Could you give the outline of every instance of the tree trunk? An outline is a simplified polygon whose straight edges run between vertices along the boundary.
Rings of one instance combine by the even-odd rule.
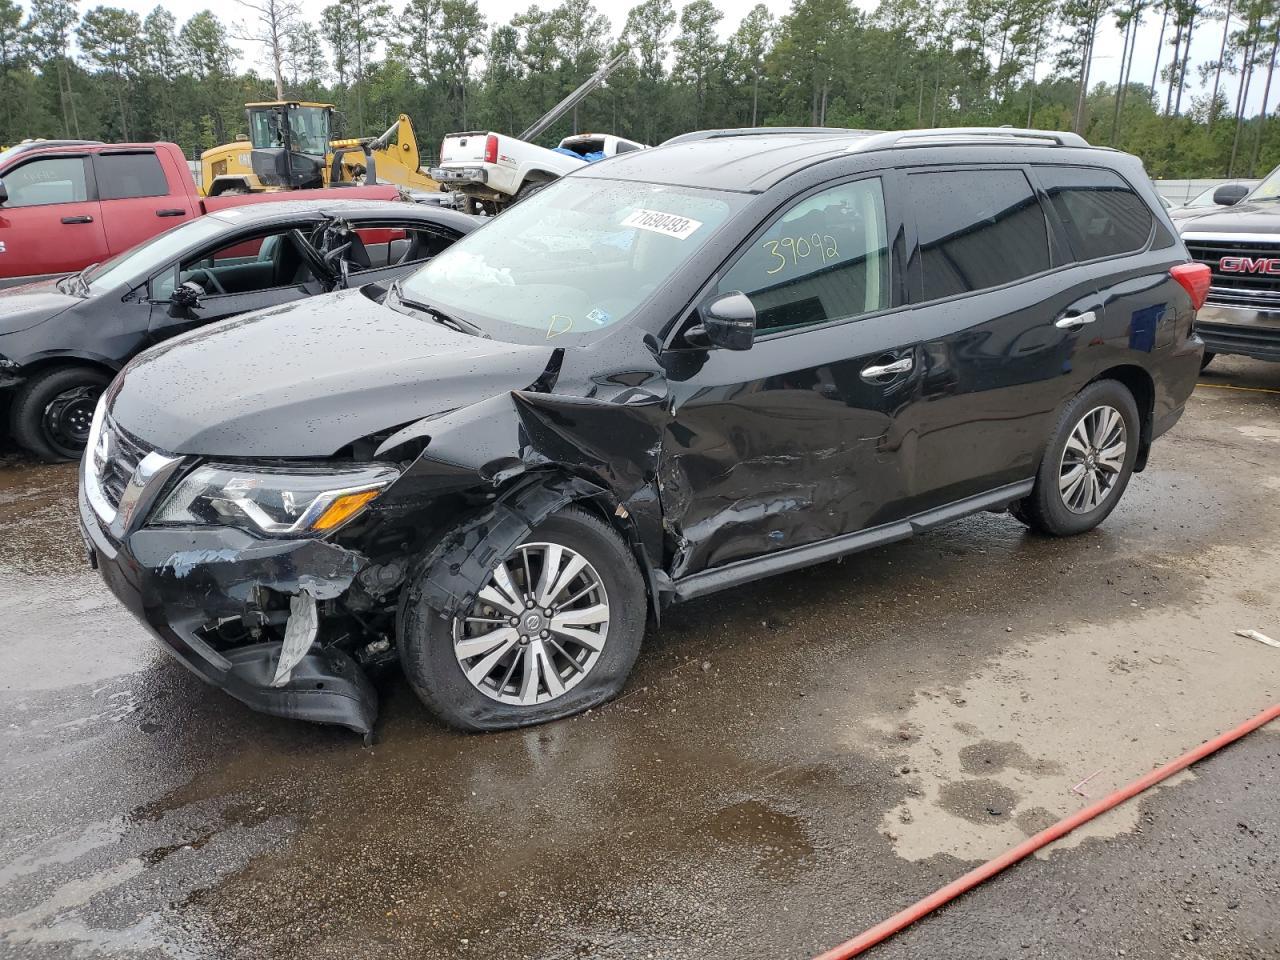
[[[1167,117],[1172,111],[1174,85],[1178,74],[1179,61],[1183,32],[1183,25],[1177,22],[1174,40],[1174,57],[1171,65],[1169,82],[1167,88],[1166,101],[1164,113]]]
[[[1029,86],[1029,94],[1026,127],[1031,129],[1033,121],[1033,110],[1036,87],[1036,71],[1040,57],[1043,34],[1043,21],[1041,21],[1037,30],[1035,51],[1033,56]]]
[[[1110,146],[1115,146],[1118,132],[1124,85],[1124,77],[1127,64],[1130,36],[1135,26],[1134,19],[1130,18],[1126,23],[1122,47],[1122,52],[1118,80],[1115,95],[1115,104],[1113,114],[1113,122],[1109,142]]]
[[[1189,61],[1194,28],[1194,18],[1187,26],[1185,45],[1180,67],[1180,73],[1178,83],[1178,89],[1174,112],[1177,116],[1180,112],[1180,106],[1185,87],[1187,65]]]
[[[1245,56],[1238,93],[1236,109],[1236,122],[1231,154],[1226,176],[1231,177],[1234,170],[1242,128],[1244,109],[1247,99],[1249,82],[1253,68],[1254,46],[1252,41],[1245,47]]]
[[[1218,97],[1220,82],[1230,30],[1230,20],[1233,8],[1233,0],[1228,0],[1224,22],[1224,27],[1220,49],[1220,54],[1215,69],[1210,105],[1209,121],[1210,127],[1216,121],[1218,112]]]
[[[1138,34],[1141,24],[1141,8],[1136,0],[1131,8],[1133,24],[1130,46],[1127,55],[1126,66],[1121,79],[1119,94],[1119,112],[1122,113],[1127,97],[1131,76]],[[1117,124],[1116,136],[1118,139],[1119,133]]]
[[[1266,123],[1268,115],[1268,101],[1277,58],[1277,48],[1280,44],[1280,21],[1278,21],[1273,39],[1271,53],[1265,81],[1261,108],[1259,113],[1248,171],[1249,176],[1253,178],[1259,156],[1263,129]]]
[[[1160,55],[1163,47],[1163,37],[1166,30],[1169,11],[1167,3],[1164,8],[1162,22],[1157,45],[1157,50],[1150,88],[1150,95],[1152,99],[1158,107],[1158,96],[1156,92],[1156,84],[1158,77]]]
[[[1098,23],[1098,18],[1094,17],[1090,22],[1082,54],[1082,60],[1076,114],[1073,126],[1074,133],[1083,133],[1084,109],[1087,95],[1091,64]]]
[[[923,114],[924,83],[923,73],[918,78],[918,103],[916,125],[917,129],[922,126]]]
[[[758,66],[753,76],[752,99],[752,117],[751,126],[755,128],[758,124],[757,120],[758,110],[759,69]]]

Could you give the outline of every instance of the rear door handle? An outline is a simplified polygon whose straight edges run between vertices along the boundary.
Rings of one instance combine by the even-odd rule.
[[[93,222],[93,217],[88,215],[81,215],[79,216],[71,216],[61,218],[61,224],[85,224]]]
[[[887,364],[864,367],[860,375],[865,381],[876,382],[884,377],[908,372],[913,369],[913,359],[910,355]]]
[[[1055,326],[1060,329],[1070,330],[1077,329],[1087,324],[1095,322],[1097,318],[1096,312],[1092,311],[1088,311],[1076,315],[1064,316],[1055,321]]]
[[[161,209],[155,211],[156,216],[163,218],[184,216],[187,212],[182,209]]]

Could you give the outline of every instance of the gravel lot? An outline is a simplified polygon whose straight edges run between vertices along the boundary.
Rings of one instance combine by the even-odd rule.
[[[650,641],[624,697],[586,716],[523,732],[467,738],[435,726],[396,676],[378,682],[386,703],[373,749],[348,732],[261,717],[201,684],[160,653],[84,565],[74,522],[75,468],[41,466],[0,452],[0,957],[164,958],[804,958],[841,941],[1088,801],[1072,785],[1095,798],[1280,700],[1280,651],[1234,635],[1242,627],[1280,637],[1280,367],[1227,357],[1209,368],[1185,415],[1102,529],[1067,542],[1033,537],[1007,515],[983,515],[916,539],[675,609]],[[1275,725],[1112,813],[869,955],[889,957],[1280,958],[1280,732]]]

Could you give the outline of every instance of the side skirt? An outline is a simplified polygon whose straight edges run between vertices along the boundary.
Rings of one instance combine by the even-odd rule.
[[[904,539],[974,513],[1003,508],[1030,494],[1035,479],[1028,479],[941,506],[900,520],[822,541],[727,564],[680,579],[673,584],[676,600],[687,600],[777,574],[823,562],[841,556]]]

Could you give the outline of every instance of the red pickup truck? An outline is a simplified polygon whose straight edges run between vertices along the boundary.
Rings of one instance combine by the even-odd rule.
[[[23,142],[0,153],[0,288],[76,272],[89,265],[103,261],[176,224],[210,211],[248,203],[333,196],[354,199],[397,199],[399,189],[389,185],[237,195],[201,198],[181,149],[174,143],[110,144],[88,141],[49,140]]]

